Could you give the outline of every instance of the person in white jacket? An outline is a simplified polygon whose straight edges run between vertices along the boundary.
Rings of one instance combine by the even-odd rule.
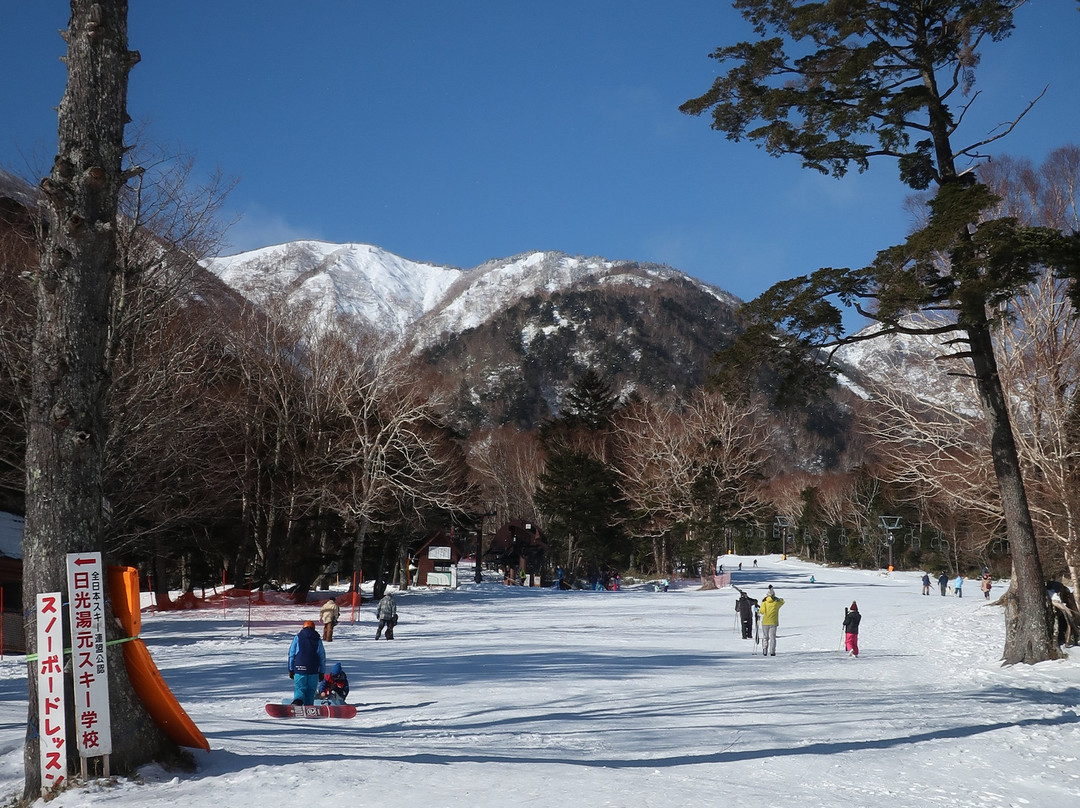
[[[328,642],[332,641],[334,628],[340,617],[341,611],[334,598],[329,598],[324,604],[320,611],[320,618],[323,625],[323,631],[322,638],[324,642]]]

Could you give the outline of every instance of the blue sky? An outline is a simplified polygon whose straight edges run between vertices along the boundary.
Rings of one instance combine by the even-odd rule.
[[[865,265],[877,250],[902,240],[908,225],[894,163],[884,160],[838,181],[801,168],[797,158],[771,159],[750,142],[733,143],[676,108],[708,87],[717,67],[706,55],[715,47],[751,37],[750,28],[724,0],[549,0],[539,3],[510,0],[309,2],[194,0],[178,3],[132,0],[129,21],[129,44],[143,55],[130,77],[129,112],[153,140],[193,153],[203,171],[219,168],[240,181],[229,199],[229,213],[243,215],[228,235],[234,251],[300,238],[372,243],[410,259],[465,268],[532,249],[666,263],[749,300],[775,281],[825,266]],[[1033,0],[1016,14],[1017,30],[1008,41],[985,49],[977,86],[982,92],[964,127],[972,140],[1016,114],[1048,84],[1049,91],[1015,133],[992,148],[1039,161],[1056,146],[1080,142],[1080,17],[1074,0]],[[59,30],[67,25],[67,2],[0,0],[0,110],[0,165],[18,173],[40,175],[56,153],[56,114],[65,79]]]

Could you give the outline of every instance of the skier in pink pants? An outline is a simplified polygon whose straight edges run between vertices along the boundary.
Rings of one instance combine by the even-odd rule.
[[[858,632],[861,615],[858,610],[857,603],[853,601],[849,609],[845,609],[845,616],[843,624],[845,632],[845,647],[848,653],[855,657],[859,655],[858,640]]]

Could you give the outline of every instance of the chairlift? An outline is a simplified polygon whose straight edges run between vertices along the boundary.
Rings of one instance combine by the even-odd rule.
[[[921,536],[914,525],[909,529],[906,541],[907,547],[915,549],[921,549]]]

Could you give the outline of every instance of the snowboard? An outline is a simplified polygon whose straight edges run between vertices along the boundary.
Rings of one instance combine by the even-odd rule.
[[[358,709],[353,705],[300,705],[267,703],[265,708],[268,715],[277,718],[337,718],[346,719],[355,717]]]

